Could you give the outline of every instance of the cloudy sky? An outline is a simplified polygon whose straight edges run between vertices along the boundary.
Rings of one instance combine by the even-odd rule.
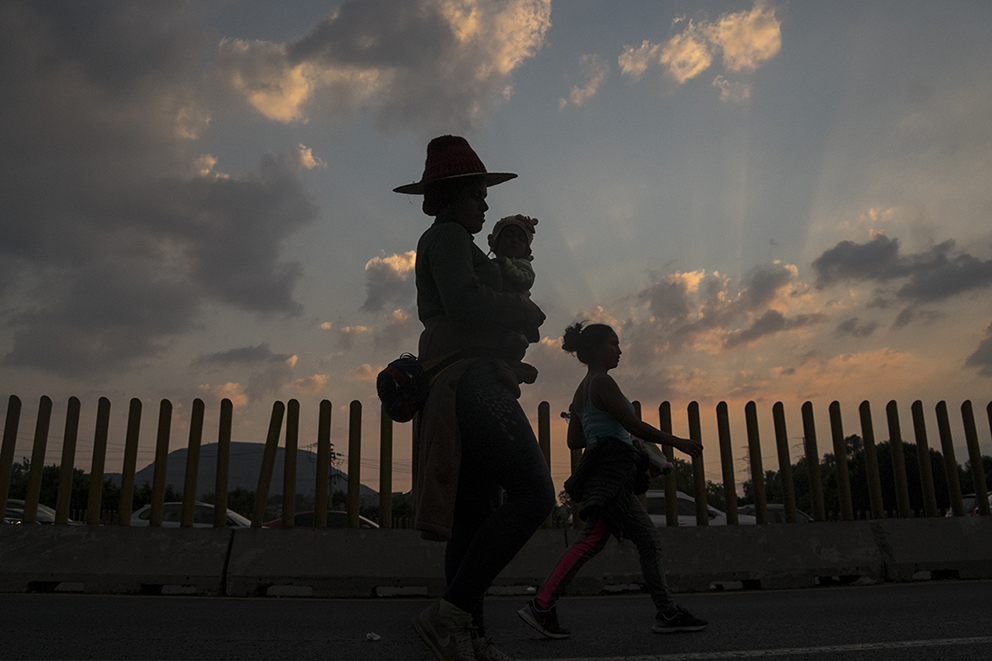
[[[743,468],[743,404],[758,402],[765,468],[777,468],[770,406],[784,402],[793,444],[801,443],[801,402],[814,402],[822,453],[829,450],[828,404],[841,402],[846,434],[859,432],[857,405],[871,400],[878,440],[885,440],[884,405],[899,402],[904,437],[912,441],[911,403],[925,403],[931,448],[939,446],[933,405],[947,400],[960,463],[967,458],[958,410],[966,398],[975,402],[984,454],[992,453],[985,407],[992,393],[992,118],[992,6],[985,2],[888,2],[519,0],[181,1],[55,3],[6,0],[0,11],[0,413],[13,393],[24,402],[16,454],[29,456],[39,396],[56,402],[46,461],[57,464],[67,397],[80,397],[84,413],[77,465],[88,466],[96,400],[109,397],[114,421],[106,471],[120,470],[127,403],[133,396],[145,403],[139,468],[151,461],[159,399],[174,402],[172,448],[183,447],[193,398],[207,403],[206,442],[215,440],[218,402],[226,396],[235,404],[235,440],[263,442],[272,401],[297,398],[303,411],[301,447],[314,442],[318,401],[334,403],[333,442],[344,451],[350,401],[364,405],[363,483],[378,487],[374,373],[400,352],[414,350],[419,332],[412,275],[417,238],[429,223],[417,199],[390,190],[420,178],[427,140],[445,132],[466,135],[490,170],[519,172],[520,178],[490,190],[490,222],[516,212],[538,217],[533,297],[548,313],[542,340],[528,355],[542,374],[521,400],[534,419],[540,400],[564,410],[583,369],[559,348],[563,327],[576,320],[608,321],[620,331],[624,353],[617,381],[655,423],[660,401],[672,401],[676,433],[687,434],[686,406],[697,400],[703,413],[703,443],[716,449],[715,405],[729,403],[738,468]],[[395,489],[409,487],[409,431],[397,431]],[[558,485],[569,473],[562,424],[555,420],[552,472]],[[719,480],[719,457],[707,453],[707,476]]]

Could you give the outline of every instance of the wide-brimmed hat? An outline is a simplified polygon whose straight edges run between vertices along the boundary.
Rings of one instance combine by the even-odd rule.
[[[514,173],[500,172],[488,172],[481,160],[463,137],[450,135],[444,135],[431,140],[427,147],[427,154],[424,172],[420,181],[398,187],[392,190],[397,193],[422,195],[425,191],[425,186],[439,181],[472,176],[483,176],[487,187],[495,186],[518,176]]]

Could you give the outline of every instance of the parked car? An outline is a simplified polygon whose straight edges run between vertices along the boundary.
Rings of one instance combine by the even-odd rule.
[[[978,497],[975,493],[962,496],[963,511],[965,516],[976,516],[979,514],[978,503]],[[945,516],[950,517],[954,516],[953,509],[948,509],[948,510]],[[992,493],[989,493],[989,499],[990,507],[992,507]]]
[[[646,492],[648,514],[657,527],[663,527],[667,525],[666,510],[666,499],[664,490],[650,490]],[[678,504],[678,526],[696,526],[696,504],[694,498],[678,490],[677,494]],[[712,526],[727,525],[727,517],[726,513],[712,506],[707,505],[709,516],[708,525]],[[739,513],[738,523],[742,525],[752,525],[756,523],[756,519],[752,516]]]
[[[4,524],[23,524],[25,500],[16,499],[8,499],[5,510],[4,519]],[[36,524],[54,524],[56,515],[55,509],[39,503],[37,507],[35,521]],[[79,525],[82,523],[70,519],[66,522],[71,525]]]
[[[784,504],[772,503],[766,503],[766,510],[767,520],[769,524],[776,523],[786,523],[786,516]],[[738,513],[756,517],[756,506],[752,504],[747,504],[738,507]],[[796,523],[809,523],[813,521],[812,517],[797,508],[796,513]]]
[[[326,528],[344,528],[348,527],[348,513],[345,511],[327,511]],[[294,519],[294,528],[311,529],[315,527],[316,520],[314,511],[295,512]],[[380,528],[377,523],[363,516],[359,516],[359,529],[371,529]],[[283,528],[282,518],[281,517],[262,524],[262,528]]]
[[[194,506],[193,527],[200,528],[208,528],[214,526],[214,505],[197,501]],[[166,528],[173,528],[180,527],[183,502],[165,502],[163,506],[161,527]],[[131,527],[146,527],[150,525],[151,505],[147,504],[135,511],[131,516],[130,523]],[[238,513],[228,509],[226,517],[226,527],[235,528],[248,528],[252,526],[250,520]]]

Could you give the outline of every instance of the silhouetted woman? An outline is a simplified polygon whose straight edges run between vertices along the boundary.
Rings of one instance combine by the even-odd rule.
[[[544,315],[527,295],[503,291],[499,268],[475,244],[472,236],[482,230],[485,220],[487,188],[516,177],[512,173],[490,173],[463,137],[442,136],[429,142],[425,170],[419,182],[399,187],[395,192],[424,195],[423,211],[436,220],[417,242],[416,275],[418,315],[424,325],[419,344],[419,358],[427,369],[441,362],[451,362],[434,380],[426,407],[419,414],[414,444],[416,525],[429,538],[447,540],[445,559],[446,590],[443,597],[413,619],[415,630],[439,659],[465,661],[508,659],[484,633],[483,602],[487,588],[549,515],[556,499],[550,473],[527,418],[519,404],[519,378],[509,364],[518,363],[526,347],[506,346],[507,337],[518,337],[526,328],[543,323]],[[505,501],[500,505],[500,489],[505,490]]]

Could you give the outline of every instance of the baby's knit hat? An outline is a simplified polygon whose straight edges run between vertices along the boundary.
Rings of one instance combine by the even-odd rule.
[[[489,234],[487,239],[491,250],[495,250],[495,246],[501,231],[510,225],[515,225],[523,229],[528,247],[531,245],[535,231],[535,226],[538,222],[538,218],[532,218],[518,214],[513,216],[508,216],[501,219],[496,223],[491,234]]]

